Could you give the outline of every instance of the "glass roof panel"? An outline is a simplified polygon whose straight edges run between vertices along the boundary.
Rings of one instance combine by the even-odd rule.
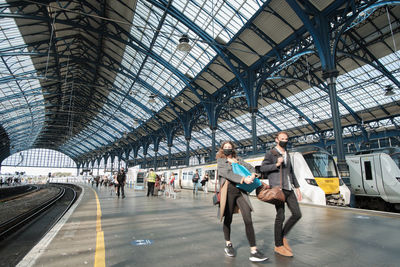
[[[0,66],[0,78],[2,81],[0,85],[1,97],[2,97],[1,104],[2,113],[0,115],[0,120],[11,140],[11,152],[23,149],[32,146],[43,126],[44,116],[44,105],[43,96],[39,80],[35,79],[28,80],[21,79],[26,77],[28,72],[33,76],[35,71],[31,60],[29,56],[2,56],[3,63]],[[13,18],[2,18],[0,21],[0,49],[7,49],[8,52],[19,52],[22,50],[27,52],[27,48],[23,48],[25,43]],[[23,92],[31,92],[35,95],[24,95]],[[4,12],[10,12],[7,8]]]

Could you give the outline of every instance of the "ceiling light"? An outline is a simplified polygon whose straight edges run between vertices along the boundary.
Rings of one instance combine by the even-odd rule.
[[[383,90],[385,91],[384,96],[391,96],[395,95],[394,89],[393,89],[392,85],[386,85],[386,88]]]
[[[177,50],[178,50],[182,52],[189,52],[191,49],[191,45],[189,43],[189,38],[187,34],[183,34],[179,40],[179,44],[177,46]]]
[[[303,116],[299,116],[298,118],[298,122],[303,122],[304,120]]]
[[[149,97],[148,103],[150,104],[154,104],[156,102],[155,99],[155,95],[153,94],[152,93]]]
[[[134,126],[132,127],[137,127],[139,124],[138,120],[136,119],[134,120],[132,125]]]

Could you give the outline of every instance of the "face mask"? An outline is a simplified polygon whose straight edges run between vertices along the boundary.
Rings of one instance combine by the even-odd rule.
[[[225,156],[228,156],[232,154],[233,150],[234,149],[223,149],[223,152]]]
[[[279,146],[283,147],[281,148],[286,148],[288,142],[286,141],[279,141]]]

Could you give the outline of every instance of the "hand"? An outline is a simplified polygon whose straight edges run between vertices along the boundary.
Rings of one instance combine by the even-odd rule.
[[[283,157],[278,157],[276,165],[278,168],[284,161]]]
[[[302,195],[300,189],[301,188],[296,188],[296,193],[298,201],[301,201],[302,199]]]
[[[228,162],[233,163],[238,163],[238,160],[235,158],[227,158]]]
[[[253,178],[250,176],[249,176],[245,178],[244,181],[246,184],[250,184],[253,183]]]

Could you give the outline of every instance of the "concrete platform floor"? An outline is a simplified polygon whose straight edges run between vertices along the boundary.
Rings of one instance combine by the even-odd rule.
[[[33,266],[105,266],[143,266],[255,266],[259,265],[272,266],[400,266],[400,215],[339,208],[329,208],[306,205],[301,206],[303,217],[290,233],[288,237],[295,254],[293,258],[286,258],[273,253],[274,241],[273,231],[275,215],[275,207],[252,198],[254,208],[253,219],[258,247],[271,259],[261,263],[252,263],[248,260],[249,248],[241,215],[235,215],[232,227],[232,240],[238,256],[231,258],[224,255],[224,241],[221,222],[217,219],[217,208],[212,205],[212,192],[207,195],[202,192],[195,196],[189,191],[182,191],[176,199],[161,197],[146,197],[144,192],[126,188],[126,198],[122,199],[110,194],[110,190],[105,188],[92,188],[85,185],[85,195],[73,214],[47,247],[38,249],[42,253]],[[95,192],[97,192],[101,209],[101,217],[97,215],[97,208]],[[101,254],[101,234],[97,233],[104,233],[105,254]],[[101,230],[97,218],[101,219]]]

